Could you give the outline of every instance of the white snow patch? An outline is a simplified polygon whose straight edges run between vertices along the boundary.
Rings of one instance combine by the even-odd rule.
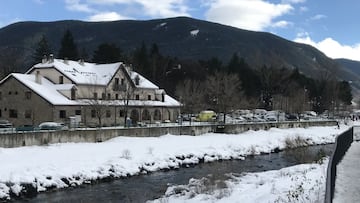
[[[200,30],[196,29],[197,30],[191,30],[190,33],[192,36],[197,36]]]
[[[174,203],[179,202],[225,202],[239,202],[243,203],[264,202],[323,202],[325,193],[326,181],[327,159],[321,164],[306,164],[298,165],[277,170],[255,173],[233,174],[228,174],[231,178],[225,182],[227,187],[213,190],[214,186],[210,185],[206,178],[198,179],[190,179],[188,185],[178,185],[169,187],[162,198],[157,199],[151,202],[170,202]]]
[[[337,171],[335,185],[334,197],[333,202],[360,202],[360,196],[359,192],[360,190],[360,186],[358,183],[354,184],[350,184],[358,181],[356,180],[360,180],[359,165],[358,161],[360,156],[360,142],[354,141],[348,150],[343,158],[337,166]]]

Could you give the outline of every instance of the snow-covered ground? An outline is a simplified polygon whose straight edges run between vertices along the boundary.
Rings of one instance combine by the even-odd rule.
[[[359,193],[360,189],[360,185],[357,180],[360,180],[359,163],[358,161],[360,156],[360,142],[353,142],[343,158],[337,166],[337,173],[335,185],[334,198],[333,202],[339,203],[346,202],[360,202],[360,195]]]
[[[273,128],[267,131],[250,131],[240,134],[234,135],[209,133],[199,136],[182,136],[166,135],[159,137],[145,137],[141,138],[129,137],[118,137],[102,143],[72,143],[54,144],[46,146],[37,146],[14,148],[0,148],[0,199],[10,199],[10,194],[21,195],[25,190],[25,185],[30,184],[38,191],[44,191],[50,188],[61,188],[79,185],[107,177],[118,177],[135,175],[163,169],[169,169],[191,164],[196,164],[203,161],[208,162],[223,159],[243,159],[250,154],[269,153],[278,149],[284,149],[289,140],[306,140],[298,143],[308,145],[333,143],[336,136],[350,127],[342,125],[339,130],[336,126],[330,127],[317,127],[305,128],[279,129]]]
[[[311,164],[303,164],[285,168],[278,170],[255,173],[235,174],[229,174],[229,180],[226,180],[224,183],[218,182],[214,185],[210,183],[208,178],[196,179],[191,179],[188,185],[178,185],[169,187],[163,197],[150,202],[156,203],[167,202],[175,203],[179,202],[195,203],[200,202],[237,203],[252,203],[257,202],[261,203],[286,202],[324,202],[324,197],[326,184],[326,173],[328,161],[323,159],[322,162]],[[227,185],[219,188],[215,185],[225,185]]]

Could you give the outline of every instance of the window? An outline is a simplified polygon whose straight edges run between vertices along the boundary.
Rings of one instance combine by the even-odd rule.
[[[106,110],[106,116],[107,118],[111,117],[111,111],[110,110]]]
[[[118,85],[119,83],[119,78],[115,78],[115,84]]]
[[[32,111],[32,110],[25,110],[25,118],[29,119],[30,117],[31,119]]]
[[[161,113],[159,109],[156,109],[154,112],[154,120],[161,120]]]
[[[9,109],[9,117],[12,118],[17,118],[18,117],[17,114],[17,110],[15,109]]]
[[[102,93],[102,99],[105,100],[106,98],[106,94],[104,93]]]
[[[75,100],[76,98],[76,90],[77,89],[73,88],[71,90],[71,100]]]
[[[0,108],[0,117],[2,117],[2,110]]]
[[[75,110],[75,115],[81,115],[81,110]]]
[[[140,79],[139,75],[138,74],[135,78],[135,85],[139,85]]]
[[[94,118],[96,117],[96,110],[92,109],[91,112],[91,117]]]
[[[64,83],[64,79],[63,76],[59,76],[59,84],[63,84]]]
[[[122,77],[121,81],[121,85],[124,85],[124,79]]]
[[[151,95],[148,95],[148,100],[151,100]]]
[[[0,100],[2,100],[2,92],[0,92]]]
[[[13,93],[10,91],[7,93],[10,95]]]
[[[27,99],[31,99],[32,93],[31,91],[26,91],[25,94],[25,98]]]
[[[135,95],[135,99],[138,100],[140,99],[140,97],[137,93],[137,95]]]
[[[124,110],[120,110],[120,117],[124,117],[125,113],[125,111]]]
[[[115,97],[117,101],[119,99],[119,95],[117,94],[115,94]]]
[[[111,98],[111,94],[109,92],[107,95],[107,99],[110,100]]]
[[[60,110],[59,113],[59,118],[66,118],[66,111],[64,110]]]
[[[95,91],[95,93],[93,93],[94,99],[97,99],[98,97],[98,95]]]

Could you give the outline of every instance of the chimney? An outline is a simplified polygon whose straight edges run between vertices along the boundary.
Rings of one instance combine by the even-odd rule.
[[[47,56],[45,54],[42,59],[42,62],[41,63],[43,64],[47,62]]]
[[[36,71],[35,78],[35,82],[39,84],[41,84],[41,78],[40,71]]]
[[[135,78],[135,85],[139,85],[140,81],[140,79],[139,75],[136,75]]]
[[[49,56],[49,62],[52,63],[54,62],[54,56],[55,55],[51,54]]]
[[[84,65],[84,59],[81,59],[78,61],[80,65]]]
[[[68,65],[69,63],[68,62],[68,58],[66,56],[63,61],[63,63]]]

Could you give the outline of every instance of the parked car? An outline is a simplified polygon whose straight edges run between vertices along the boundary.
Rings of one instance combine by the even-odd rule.
[[[216,113],[214,111],[208,110],[204,110],[206,111],[201,111],[198,116],[197,116],[195,120],[197,121],[204,122],[215,121],[216,119]]]
[[[17,127],[16,126],[16,131],[20,132],[29,131],[34,131],[37,129],[32,125],[21,125]]]
[[[0,120],[0,128],[12,128],[13,127],[12,123],[11,123],[7,120]]]
[[[285,116],[287,121],[295,121],[299,120],[298,116],[295,114],[286,114],[286,116]]]
[[[68,128],[65,124],[61,123],[53,122],[44,122],[39,125],[40,130],[67,130]]]

